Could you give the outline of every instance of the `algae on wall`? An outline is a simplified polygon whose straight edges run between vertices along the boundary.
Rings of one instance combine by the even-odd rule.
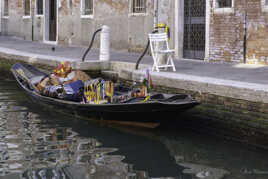
[[[9,63],[7,63],[7,62],[0,59],[0,80],[6,80],[13,79],[12,74],[10,70],[13,64]]]

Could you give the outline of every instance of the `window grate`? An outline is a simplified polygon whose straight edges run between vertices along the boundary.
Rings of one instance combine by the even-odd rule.
[[[232,0],[217,0],[218,6],[218,8],[228,8],[232,7]]]
[[[37,15],[43,15],[43,0],[37,0]]]
[[[84,0],[83,3],[83,15],[92,15],[93,13],[93,0]]]
[[[183,48],[183,57],[189,59],[204,59],[205,57],[205,39],[206,35],[205,30],[205,17],[206,13],[205,10],[206,4],[206,0],[185,0],[184,3],[184,27]]]
[[[24,15],[26,16],[30,16],[30,0],[24,0]]]
[[[9,0],[5,0],[4,3],[4,13],[3,11],[4,15],[4,16],[8,16],[9,15],[9,11],[8,6],[9,8],[8,1]]]
[[[146,0],[133,0],[133,13],[146,13]]]

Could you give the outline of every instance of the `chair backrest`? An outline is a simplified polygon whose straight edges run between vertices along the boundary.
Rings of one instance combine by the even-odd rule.
[[[169,50],[168,42],[168,38],[167,33],[158,33],[154,34],[149,34],[149,38],[150,42],[151,52],[154,59],[155,61],[157,57],[158,58],[159,55],[158,54],[157,55],[158,51],[163,50]]]
[[[153,34],[149,34],[149,38],[151,42],[156,42],[167,41],[168,39],[167,33],[157,33]]]

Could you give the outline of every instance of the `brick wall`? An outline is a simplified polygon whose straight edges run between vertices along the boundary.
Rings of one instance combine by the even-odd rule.
[[[258,63],[267,64],[268,62],[268,23],[268,10],[266,13],[261,0],[234,0],[234,6],[232,12],[216,12],[213,6],[213,1],[211,0],[210,4],[212,8],[211,7],[210,30],[210,60],[224,61],[228,62],[233,61],[243,62],[243,39],[244,31],[243,27],[245,10],[247,13],[247,55],[246,53],[247,63]]]

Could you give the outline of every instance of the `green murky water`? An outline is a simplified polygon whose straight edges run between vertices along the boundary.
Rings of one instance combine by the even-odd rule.
[[[132,179],[155,178],[162,178],[166,177],[182,179],[194,179],[199,178],[216,179],[225,177],[227,179],[264,179],[268,178],[268,152],[260,150],[253,150],[238,143],[223,141],[217,138],[193,133],[181,128],[179,125],[171,127],[163,127],[152,130],[102,126],[86,121],[77,120],[54,112],[48,112],[31,103],[21,90],[17,87],[15,81],[2,81],[0,83],[0,178],[43,179],[57,179],[72,178],[76,179],[97,178],[128,178]]]

